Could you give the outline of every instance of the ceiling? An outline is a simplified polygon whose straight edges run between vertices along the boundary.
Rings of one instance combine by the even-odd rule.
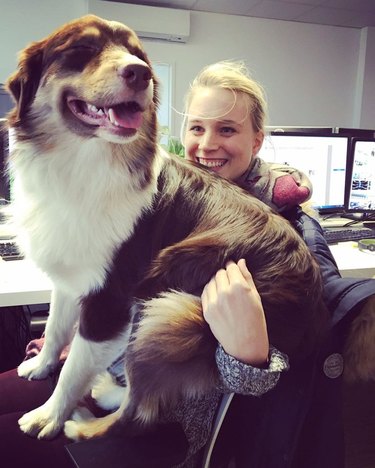
[[[236,15],[291,21],[316,24],[359,28],[375,26],[375,0],[169,0],[150,0],[146,1],[114,0],[118,2],[163,7]]]

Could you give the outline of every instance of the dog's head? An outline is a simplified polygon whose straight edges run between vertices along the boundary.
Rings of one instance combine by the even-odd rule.
[[[27,134],[54,133],[62,134],[68,130],[82,137],[99,137],[113,143],[125,143],[134,140],[141,130],[147,128],[156,128],[157,83],[147,56],[135,33],[123,24],[112,21],[107,21],[92,15],[88,15],[64,25],[46,38],[34,43],[21,52],[18,69],[7,81],[7,87],[16,102],[16,108],[9,114],[10,124],[14,127],[25,130]]]

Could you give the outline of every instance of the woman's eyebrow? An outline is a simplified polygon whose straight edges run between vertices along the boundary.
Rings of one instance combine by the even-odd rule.
[[[242,126],[242,122],[234,121],[236,120],[226,119],[217,119],[214,117],[206,117],[208,118],[201,117],[203,118],[199,118],[189,119],[188,121],[189,125],[194,124],[200,124],[205,121],[208,120],[216,120],[217,124],[222,125],[233,125]]]
[[[234,120],[230,120],[222,119],[223,120],[219,120],[217,121],[221,124],[228,125],[234,125],[241,126],[242,124],[242,122],[239,122]]]

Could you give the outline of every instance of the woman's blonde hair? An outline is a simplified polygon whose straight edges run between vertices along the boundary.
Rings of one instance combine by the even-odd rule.
[[[183,136],[185,130],[188,111],[195,92],[198,88],[211,87],[226,89],[232,91],[235,97],[240,93],[248,96],[249,106],[249,112],[255,132],[264,131],[267,111],[267,105],[265,97],[265,93],[261,85],[252,78],[246,66],[243,61],[221,61],[204,67],[201,71],[195,78],[191,84],[190,88],[185,97],[185,103],[184,122],[182,128],[181,136]]]

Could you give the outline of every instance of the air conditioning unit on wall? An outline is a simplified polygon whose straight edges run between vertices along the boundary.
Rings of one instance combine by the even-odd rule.
[[[187,42],[190,34],[190,12],[186,10],[182,10],[130,4],[105,0],[89,0],[88,5],[88,12],[99,16],[105,19],[118,21],[124,23],[135,31],[142,38],[163,40],[175,42]]]

